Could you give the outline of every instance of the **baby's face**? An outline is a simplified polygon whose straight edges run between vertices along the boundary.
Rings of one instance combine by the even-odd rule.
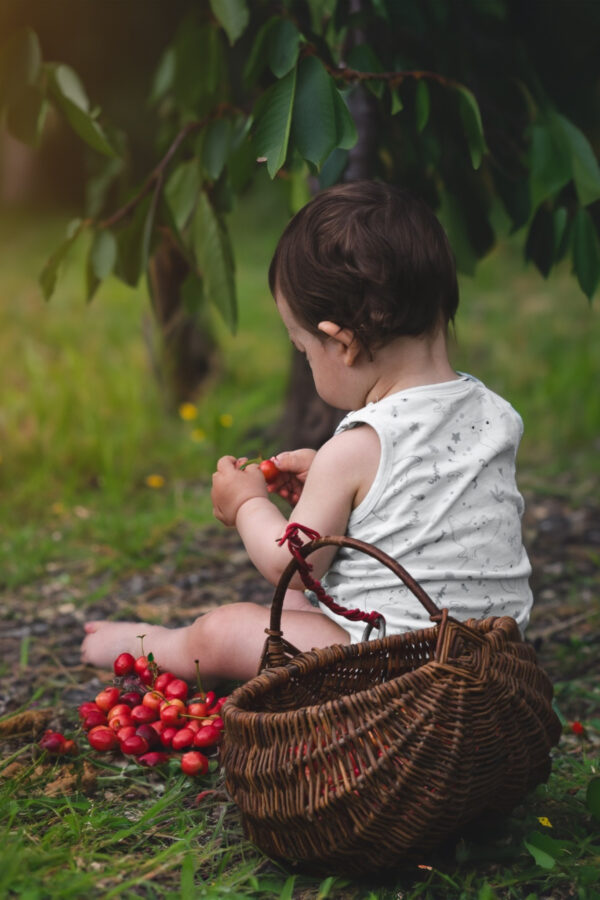
[[[324,335],[320,337],[307,330],[297,319],[282,294],[278,292],[275,299],[278,310],[292,343],[300,353],[304,354],[311,369],[317,393],[326,402],[339,409],[352,409],[345,397],[345,386],[348,380],[348,369],[343,360],[341,344],[335,340]]]

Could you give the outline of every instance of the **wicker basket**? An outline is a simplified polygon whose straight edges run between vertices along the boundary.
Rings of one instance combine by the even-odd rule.
[[[397,562],[373,546],[348,538],[328,537],[312,541],[302,547],[302,557],[327,544],[352,547],[373,556],[399,576],[438,623],[435,627],[351,645],[338,645],[296,654],[280,632],[283,596],[298,563],[294,559],[283,574],[273,599],[262,673],[234,691],[222,711],[226,732],[221,755],[227,790],[239,807],[246,836],[269,856],[295,862],[312,871],[356,875],[387,868],[431,848],[487,809],[509,812],[530,789],[548,778],[551,766],[549,752],[560,736],[560,724],[552,708],[552,685],[538,665],[533,648],[522,641],[515,620],[505,617],[459,623],[440,610]]]

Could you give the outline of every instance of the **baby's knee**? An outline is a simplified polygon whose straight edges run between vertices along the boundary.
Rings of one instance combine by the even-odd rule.
[[[196,619],[186,630],[187,646],[194,659],[200,659],[202,668],[211,671],[218,671],[223,667],[223,662],[231,652],[233,643],[235,643],[246,626],[251,628],[253,620],[260,615],[260,611],[264,612],[264,608],[252,603],[241,602],[221,606],[209,611]]]

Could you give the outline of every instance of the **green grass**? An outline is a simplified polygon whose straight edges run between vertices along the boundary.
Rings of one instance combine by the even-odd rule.
[[[195,783],[174,770],[161,776],[130,763],[121,767],[91,752],[69,761],[54,762],[45,755],[28,764],[31,748],[23,744],[16,757],[23,763],[18,773],[3,782],[0,765],[0,837],[2,849],[0,897],[46,898],[54,900],[87,896],[97,898],[242,898],[320,900],[329,897],[344,900],[438,900],[441,896],[450,900],[534,900],[538,898],[595,900],[600,869],[600,820],[594,820],[586,803],[586,785],[597,772],[596,746],[600,739],[600,720],[588,723],[587,738],[582,740],[565,731],[549,783],[538,788],[509,818],[490,813],[441,849],[405,863],[392,875],[350,879],[334,874],[327,877],[310,877],[268,860],[244,839],[234,807],[215,797],[195,805],[196,791],[215,784],[216,773]],[[52,795],[52,784],[82,771],[92,761],[96,775],[95,789]],[[598,710],[598,689],[595,685],[595,703]]]

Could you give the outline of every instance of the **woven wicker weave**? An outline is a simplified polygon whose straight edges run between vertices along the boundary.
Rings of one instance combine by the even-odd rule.
[[[236,690],[224,707],[225,737],[221,756],[228,791],[240,810],[246,836],[271,857],[294,861],[313,871],[359,874],[388,867],[431,848],[487,809],[509,812],[524,795],[551,773],[549,752],[560,736],[560,724],[552,708],[552,685],[538,665],[533,648],[522,641],[515,621],[507,617],[457,623],[439,609],[398,563],[374,547],[352,539],[335,537],[316,539],[302,548],[302,557],[327,544],[353,547],[377,558],[407,584],[438,624],[420,631],[295,654],[280,632],[283,596],[298,563],[290,562],[274,594],[262,673]]]

